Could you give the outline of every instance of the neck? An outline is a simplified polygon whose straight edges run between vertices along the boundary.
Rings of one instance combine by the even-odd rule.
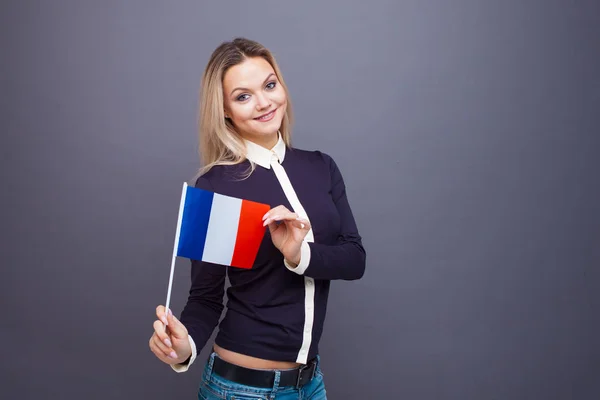
[[[269,150],[273,148],[277,144],[279,136],[277,131],[275,133],[267,135],[241,135],[243,138],[256,144]]]

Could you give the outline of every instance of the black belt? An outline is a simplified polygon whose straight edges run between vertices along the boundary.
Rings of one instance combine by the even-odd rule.
[[[247,368],[235,365],[223,360],[217,356],[214,357],[213,371],[223,378],[243,385],[265,388],[270,388],[274,386],[275,374],[275,370],[259,370]],[[280,370],[280,376],[279,387],[293,386],[299,388],[308,383],[314,378],[317,363],[315,357],[306,364],[292,370]]]

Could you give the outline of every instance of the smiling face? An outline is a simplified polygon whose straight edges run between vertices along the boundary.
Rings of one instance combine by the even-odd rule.
[[[275,145],[278,139],[277,133],[280,128],[287,106],[287,97],[285,89],[279,82],[272,66],[263,57],[251,57],[228,69],[223,78],[223,91],[225,116],[230,119],[236,130],[242,137],[270,149]]]

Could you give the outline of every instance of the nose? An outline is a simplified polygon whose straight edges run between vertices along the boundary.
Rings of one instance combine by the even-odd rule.
[[[257,110],[261,110],[266,109],[270,107],[271,103],[270,99],[264,94],[260,93],[256,95],[257,103],[256,101],[256,106]]]

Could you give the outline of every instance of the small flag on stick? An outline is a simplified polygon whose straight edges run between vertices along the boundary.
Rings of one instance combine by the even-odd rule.
[[[166,306],[167,311],[169,304],[176,256],[228,266],[247,269],[252,268],[266,229],[263,225],[262,216],[271,209],[269,205],[223,195],[190,186],[184,182],[179,211],[168,290]]]

